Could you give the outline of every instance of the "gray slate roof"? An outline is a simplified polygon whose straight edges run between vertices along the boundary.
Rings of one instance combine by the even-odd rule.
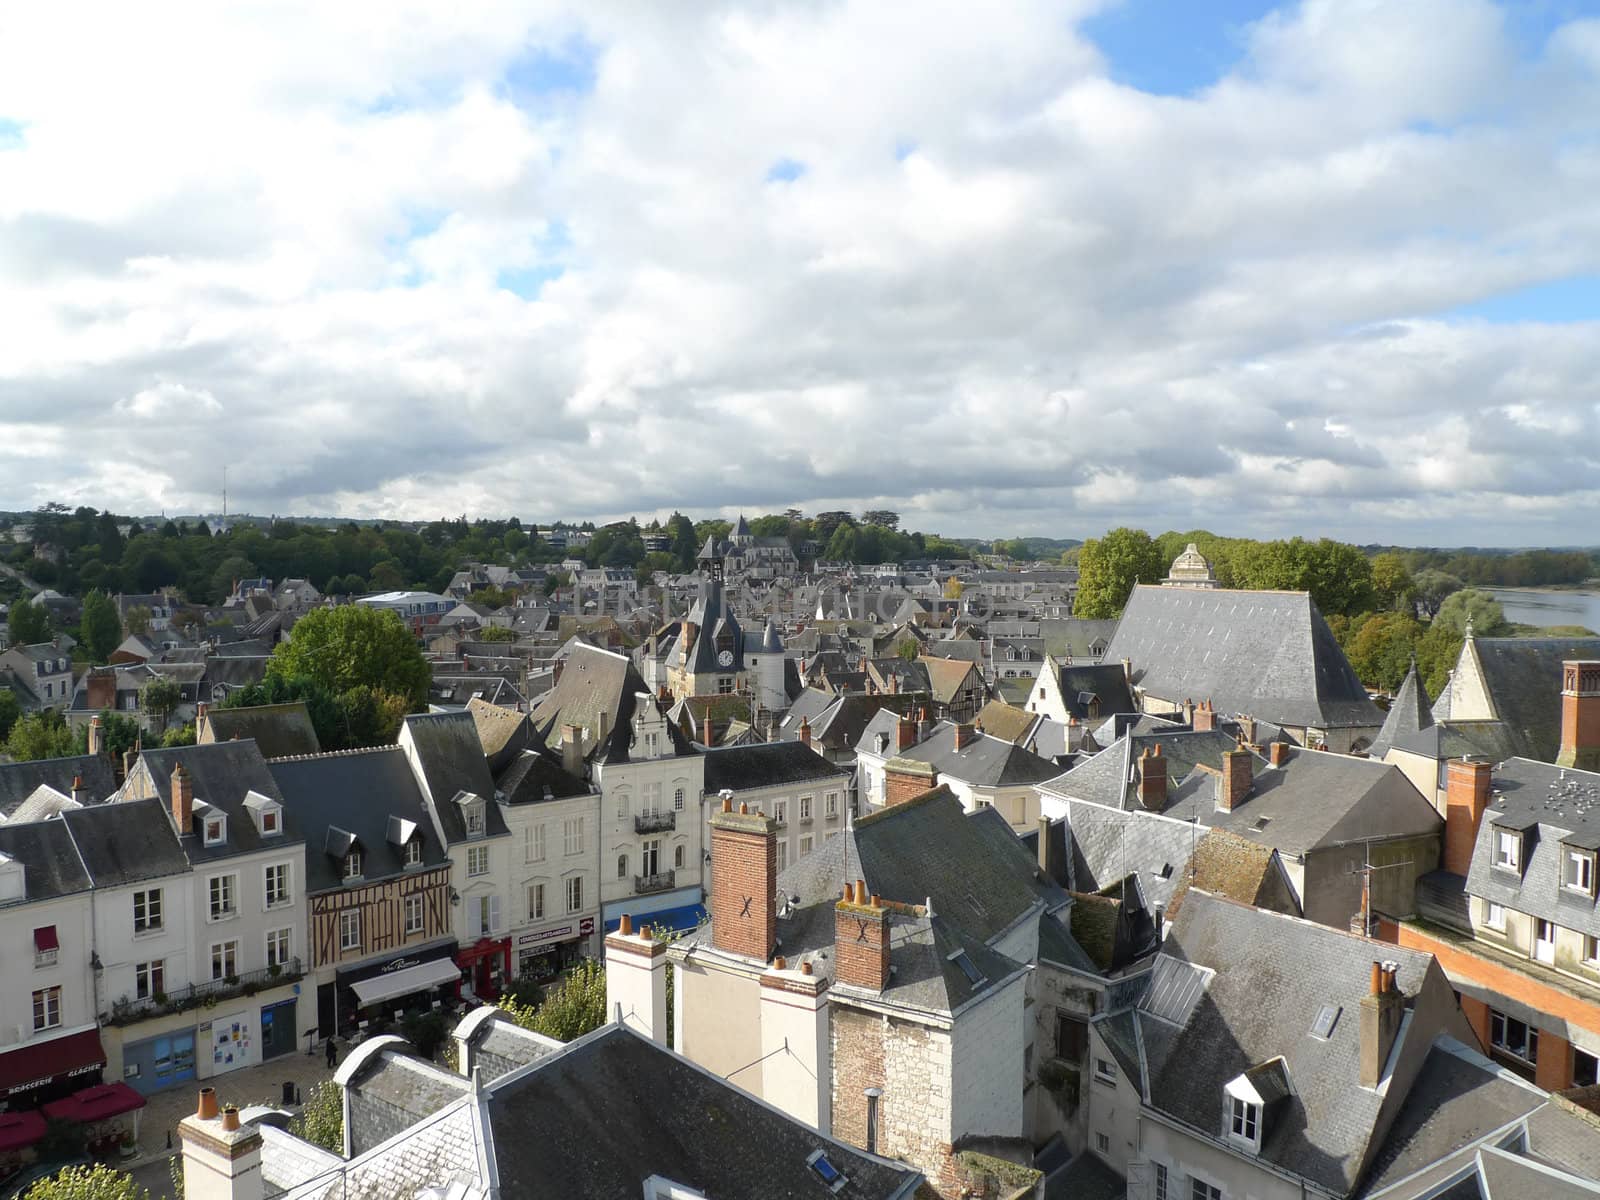
[[[1038,783],[1056,776],[1060,770],[1055,763],[1007,740],[977,732],[966,745],[957,750],[955,743],[956,726],[949,722],[939,722],[926,739],[901,752],[898,756],[932,765],[941,775],[979,786],[1001,787]]]
[[[551,746],[559,743],[563,725],[575,724],[586,728],[592,738],[599,732],[603,718],[609,730],[606,739],[588,756],[606,762],[627,761],[633,737],[632,722],[638,696],[651,691],[627,657],[587,645],[576,645],[567,659],[560,678],[532,711],[529,718],[538,734]],[[668,722],[667,734],[677,755],[694,753],[691,743],[672,722]]]
[[[185,837],[182,844],[189,861],[197,863],[255,852],[273,846],[300,842],[304,837],[293,813],[285,811],[282,833],[265,840],[258,832],[252,815],[243,802],[251,790],[281,803],[283,798],[254,740],[242,739],[220,743],[143,751],[139,761],[162,804],[170,802],[172,773],[180,761],[190,773],[196,809],[203,800],[227,815],[227,843],[207,848],[200,837]],[[193,834],[192,829],[179,834]]]
[[[706,793],[713,795],[726,788],[737,792],[787,784],[812,783],[840,786],[849,776],[847,772],[801,742],[758,743],[708,750],[704,756]]]
[[[69,830],[90,878],[96,887],[107,888],[188,872],[190,863],[165,813],[165,803],[152,799],[63,811],[59,820]]]
[[[262,755],[268,759],[295,755],[320,753],[321,747],[304,701],[234,708],[208,708],[206,716],[215,742],[223,742],[238,738],[255,740]]]
[[[1434,723],[1425,689],[1420,681],[1414,657],[1400,688],[1396,694],[1379,733],[1368,750],[1369,757],[1381,760],[1398,739],[1429,728]]]
[[[1555,759],[1560,743],[1561,663],[1570,659],[1600,659],[1600,638],[1473,638],[1462,648],[1476,657],[1483,682],[1497,718],[1505,723],[1520,755],[1548,762]],[[1449,688],[1432,711],[1436,720],[1449,719]]]
[[[30,902],[55,898],[89,890],[92,884],[68,829],[58,820],[0,825],[0,853],[21,863],[24,868],[25,900]]]
[[[1307,592],[1212,590],[1136,586],[1105,656],[1107,661],[1132,660],[1135,683],[1145,694],[1174,702],[1211,700],[1219,712],[1251,715],[1285,725],[1316,728],[1379,727],[1383,720]]]
[[[1104,717],[1117,713],[1134,713],[1139,711],[1127,681],[1126,674],[1120,663],[1100,665],[1068,665],[1059,667],[1059,684],[1068,715],[1084,719],[1091,717],[1091,701],[1099,701],[1096,716]]]
[[[473,715],[465,709],[459,711],[407,716],[404,727],[412,741],[437,821],[448,845],[469,840],[464,817],[455,798],[464,791],[485,799],[485,837],[503,836],[509,833],[495,800],[495,787]]]
[[[102,802],[118,789],[110,762],[105,758],[87,755],[63,758],[0,764],[0,817],[9,817],[39,786],[48,786],[66,796],[71,796],[73,778],[81,776],[93,802]]]

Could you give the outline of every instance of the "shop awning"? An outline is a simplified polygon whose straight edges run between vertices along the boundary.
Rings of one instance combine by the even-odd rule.
[[[61,1037],[33,1040],[0,1054],[0,1094],[11,1095],[45,1085],[59,1078],[85,1074],[104,1066],[106,1060],[96,1029],[88,1029]]]
[[[55,925],[34,928],[34,943],[36,952],[43,953],[57,950],[60,946]]]
[[[691,904],[674,908],[663,909],[653,912],[632,914],[635,930],[646,924],[653,929],[668,932],[691,931],[706,920],[706,910],[703,904]],[[614,932],[620,925],[620,918],[605,922],[605,932]]]
[[[400,970],[358,981],[350,985],[361,1007],[425,990],[459,978],[460,972],[454,961],[448,958],[440,958],[404,968]]]
[[[72,1121],[85,1124],[105,1120],[144,1107],[147,1102],[145,1097],[126,1084],[119,1081],[83,1089],[66,1098],[43,1105],[43,1112],[52,1119]]]
[[[0,1113],[0,1152],[17,1150],[34,1144],[44,1136],[47,1127],[44,1117],[35,1111]]]

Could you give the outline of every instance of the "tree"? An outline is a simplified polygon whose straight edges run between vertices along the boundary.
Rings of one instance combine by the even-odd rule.
[[[696,543],[694,524],[684,514],[675,511],[669,519],[666,528],[672,539],[671,550],[677,571],[686,572],[693,569],[699,547]]]
[[[860,560],[859,539],[855,526],[847,524],[839,524],[835,529],[823,553],[824,558],[831,561],[855,562]]]
[[[352,748],[394,743],[408,709],[408,702],[405,697],[364,685],[359,685],[340,694],[337,700],[344,728],[345,745]]]
[[[1410,611],[1415,602],[1417,589],[1401,555],[1393,552],[1387,552],[1373,557],[1371,569],[1372,586],[1377,602],[1383,607],[1397,610]]]
[[[965,588],[959,577],[952,575],[945,582],[943,589],[943,598],[947,600],[959,601]]]
[[[894,654],[899,658],[908,662],[915,662],[921,653],[921,647],[914,637],[907,636],[906,638],[896,643],[894,647]]]
[[[166,731],[163,735],[160,743],[162,748],[171,748],[196,745],[197,736],[196,725],[192,722]]]
[[[515,631],[507,627],[491,625],[480,630],[476,636],[476,640],[484,642],[497,643],[504,643],[515,642],[519,636]]]
[[[129,607],[125,616],[125,625],[129,635],[139,635],[149,632],[152,616],[149,606],[137,605]],[[174,618],[173,625],[179,624],[178,620]]]
[[[1499,603],[1489,593],[1474,589],[1466,589],[1452,594],[1442,603],[1433,621],[1435,627],[1447,629],[1452,633],[1464,635],[1469,619],[1476,636],[1498,636],[1511,632]]]
[[[1413,654],[1424,632],[1422,626],[1406,612],[1373,614],[1362,623],[1350,642],[1348,656],[1360,679],[1367,684],[1389,690],[1397,688],[1404,678]]]
[[[176,681],[158,676],[146,682],[140,689],[140,708],[147,715],[156,721],[157,731],[165,731],[169,719],[182,701],[181,687]]]
[[[27,714],[20,718],[12,728],[5,744],[5,752],[17,761],[30,761],[71,756],[76,750],[74,735],[59,712],[53,709]]]
[[[289,1122],[289,1132],[338,1155],[344,1152],[343,1106],[342,1087],[331,1078],[315,1084],[307,1095],[300,1114]]]
[[[12,729],[21,718],[22,712],[20,704],[15,694],[9,690],[0,690],[0,744],[9,737]]]
[[[1136,583],[1155,583],[1162,577],[1164,566],[1158,546],[1145,531],[1122,527],[1110,531],[1101,539],[1088,539],[1081,548],[1079,563],[1079,585],[1074,611],[1076,616],[1093,619],[1106,619],[1118,616]]]
[[[1433,568],[1426,568],[1416,572],[1412,579],[1416,597],[1424,612],[1429,615],[1435,615],[1447,597],[1465,587],[1462,580],[1454,576]]]
[[[891,510],[867,510],[861,514],[861,524],[866,525],[873,525],[897,531],[900,521],[900,514]]]
[[[396,613],[355,604],[313,610],[295,624],[291,641],[278,645],[268,665],[268,675],[285,678],[304,677],[317,681],[336,696],[362,685],[403,698],[407,711],[420,711],[425,704],[432,674],[416,641]]]
[[[19,599],[10,609],[8,619],[10,642],[14,645],[32,645],[49,641],[51,636],[49,614],[41,604]]]
[[[84,598],[80,631],[85,649],[94,663],[104,663],[121,641],[121,624],[114,602],[100,591],[94,589]]]
[[[113,763],[121,763],[125,753],[133,749],[139,743],[142,731],[138,721],[132,717],[119,714],[109,709],[104,709],[99,713],[104,751]],[[75,736],[74,753],[82,755],[88,753],[87,741],[88,729],[84,726]]]
[[[605,996],[605,972],[602,964],[592,959],[585,959],[547,992],[543,1001],[535,1007],[502,998],[498,1005],[520,1026],[563,1042],[569,1042],[604,1025],[607,1020]]]
[[[24,1200],[150,1200],[149,1192],[134,1181],[132,1177],[103,1163],[96,1163],[91,1166],[75,1165],[65,1167],[54,1176],[37,1181],[25,1192]]]

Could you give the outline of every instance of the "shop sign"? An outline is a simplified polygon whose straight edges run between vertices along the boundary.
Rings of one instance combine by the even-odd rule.
[[[582,918],[580,922],[579,931],[580,936],[588,936],[593,934],[595,929],[595,918],[591,916]]]
[[[518,940],[520,945],[528,944],[567,938],[573,935],[571,924],[534,933],[521,935]]]

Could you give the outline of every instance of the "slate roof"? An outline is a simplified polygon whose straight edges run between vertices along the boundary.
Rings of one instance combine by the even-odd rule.
[[[63,811],[59,819],[71,835],[88,874],[96,887],[107,888],[188,872],[190,863],[166,815],[163,801],[152,799]]]
[[[1519,754],[1519,742],[1511,728],[1503,722],[1492,720],[1462,721],[1450,720],[1436,723],[1426,728],[1396,736],[1391,748],[1439,760],[1463,757],[1480,758],[1499,762]]]
[[[1547,762],[1553,761],[1560,747],[1561,663],[1567,660],[1600,659],[1600,638],[1472,638],[1464,644],[1463,655],[1473,654],[1495,717],[1507,725],[1519,755]],[[1449,719],[1453,687],[1446,690],[1432,712],[1435,720]]]
[[[1225,1083],[1281,1054],[1295,1091],[1263,1131],[1260,1159],[1338,1193],[1351,1192],[1362,1172],[1384,1100],[1377,1091],[1359,1088],[1359,1002],[1367,992],[1376,950],[1368,939],[1191,891],[1157,961],[1174,959],[1215,971],[1181,1025],[1153,1015],[1158,999],[1154,988],[1140,1002],[1138,1014],[1148,1065],[1150,1106],[1214,1138],[1223,1128]],[[1384,944],[1381,957],[1398,964],[1398,987],[1411,998],[1426,985],[1447,998],[1449,983],[1430,955]],[[1327,1040],[1309,1035],[1323,1005],[1336,1005],[1341,1011]],[[1401,1046],[1411,1037],[1434,1038],[1435,1030],[1420,1030],[1415,1018],[1400,1031]],[[1457,1012],[1453,1020],[1465,1034],[1465,1021]]]
[[[374,1056],[349,1075],[344,1085],[348,1117],[348,1136],[352,1157],[360,1155],[403,1133],[469,1092],[471,1081],[403,1051],[410,1048],[398,1041],[390,1052]]]
[[[285,811],[282,833],[263,839],[244,801],[250,791],[282,803],[282,795],[254,740],[242,739],[212,744],[142,751],[137,769],[143,768],[156,797],[166,804],[170,801],[172,772],[181,761],[190,775],[197,814],[202,800],[227,815],[227,839],[224,845],[206,847],[198,836],[185,836],[181,844],[191,864],[215,860],[302,841],[304,835],[293,814]]]
[[[704,756],[706,793],[713,795],[725,789],[737,792],[781,785],[811,782],[839,784],[848,779],[849,773],[798,741],[731,746],[707,751]]]
[[[496,776],[496,787],[505,803],[514,805],[566,798],[591,793],[591,788],[585,781],[570,774],[564,769],[558,755],[542,747],[536,750],[524,750]]]
[[[1016,744],[1023,744],[1027,734],[1039,719],[1037,715],[997,699],[986,703],[975,718],[975,724],[981,725],[984,734]]]
[[[1120,663],[1101,665],[1066,665],[1057,667],[1059,685],[1068,716],[1077,716],[1080,720],[1120,713],[1137,713],[1139,709],[1128,683],[1126,673]],[[1091,714],[1091,700],[1098,700],[1098,713]]]
[[[1581,771],[1523,758],[1514,758],[1498,765],[1493,771],[1491,803],[1481,821],[1466,882],[1467,893],[1583,933],[1600,936],[1600,914],[1593,897],[1561,887],[1563,842],[1572,837],[1590,846],[1600,846],[1600,773]],[[1492,865],[1496,826],[1524,830],[1520,872]]]
[[[464,817],[455,799],[464,791],[485,799],[485,836],[494,837],[509,833],[495,800],[495,788],[472,714],[464,710],[453,712],[406,716],[403,733],[410,738],[439,827],[448,845],[469,840]]]
[[[306,888],[310,893],[342,888],[342,863],[325,851],[327,830],[333,826],[354,835],[362,847],[364,879],[373,880],[404,874],[403,848],[390,840],[391,817],[414,823],[422,835],[424,868],[445,865],[449,861],[404,752],[396,746],[275,761],[269,765],[287,812],[307,834]]]
[[[92,883],[67,827],[58,820],[0,825],[0,853],[21,863],[24,868],[25,902],[45,900],[90,890]]]
[[[1060,772],[1055,763],[1005,739],[976,732],[965,746],[956,748],[956,726],[949,722],[939,722],[925,739],[898,753],[902,757],[932,765],[940,774],[977,786],[1002,787],[1039,783],[1054,777]]]
[[[1273,860],[1275,852],[1271,847],[1255,843],[1224,830],[1211,828],[1199,840],[1186,868],[1178,872],[1179,881],[1167,905],[1167,918],[1174,920],[1189,889],[1193,887],[1246,904],[1258,905],[1265,896],[1270,886],[1272,873],[1279,869]]]
[[[262,755],[269,759],[294,755],[319,753],[322,749],[304,701],[234,708],[207,708],[206,719],[211,729],[212,741],[223,742],[235,739],[254,739]]]
[[[1370,757],[1381,760],[1398,739],[1427,729],[1434,724],[1425,689],[1419,679],[1414,656],[1405,677],[1385,717],[1383,725],[1367,752]]]
[[[576,646],[567,659],[560,678],[529,715],[537,734],[550,744],[558,743],[563,725],[574,724],[587,728],[591,737],[597,735],[604,717],[608,730],[606,738],[588,756],[604,762],[627,761],[633,738],[632,722],[638,695],[649,695],[651,690],[626,656],[590,646]],[[677,755],[694,753],[692,746],[675,724],[668,722],[668,736]]]
[[[1147,695],[1174,702],[1210,700],[1219,712],[1248,714],[1299,728],[1381,727],[1382,715],[1371,700],[1307,592],[1212,590],[1135,586],[1105,657],[1108,661],[1132,660],[1135,685]]]
[[[943,704],[953,701],[957,693],[970,677],[977,678],[975,664],[963,660],[927,655],[922,655],[917,661],[925,665],[933,698]]]
[[[48,786],[65,796],[71,796],[73,778],[81,776],[92,800],[96,802],[104,801],[116,791],[118,786],[109,759],[86,755],[63,758],[0,764],[0,816],[8,817],[41,786]]]
[[[466,706],[474,725],[482,752],[486,756],[491,773],[497,774],[536,742],[526,714],[496,705],[474,697]]]
[[[1075,659],[1093,658],[1092,648],[1096,642],[1109,643],[1118,625],[1117,619],[1047,618],[1038,622],[1040,635],[1044,639],[1046,651],[1058,659],[1070,656]]]

